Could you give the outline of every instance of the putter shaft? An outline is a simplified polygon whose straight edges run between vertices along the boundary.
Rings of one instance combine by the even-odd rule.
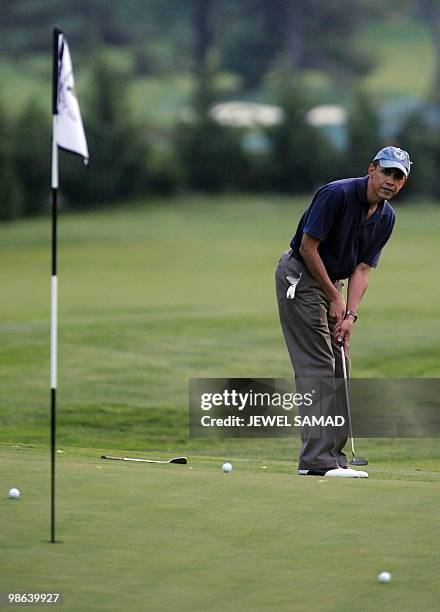
[[[177,457],[167,460],[155,460],[138,458],[118,457],[114,456],[102,455],[101,459],[122,461],[133,462],[151,463],[166,464],[170,463],[183,464],[187,464],[188,461],[186,457]]]
[[[344,382],[346,401],[347,414],[348,420],[350,441],[351,441],[352,460],[350,463],[353,465],[368,465],[368,460],[359,458],[357,459],[355,455],[354,443],[352,426],[351,415],[350,401],[349,392],[347,371],[345,357],[345,352],[343,342],[341,342],[340,345]]]

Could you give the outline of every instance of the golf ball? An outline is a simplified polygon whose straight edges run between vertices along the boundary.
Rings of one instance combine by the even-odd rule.
[[[232,465],[229,463],[227,462],[223,464],[222,468],[223,472],[228,473],[230,473],[232,470]]]
[[[20,494],[20,493],[19,489],[15,488],[11,488],[8,493],[9,498],[15,499],[19,498]]]
[[[384,583],[390,582],[391,578],[391,574],[389,572],[385,571],[384,571],[379,574],[377,579],[378,579],[379,582]]]

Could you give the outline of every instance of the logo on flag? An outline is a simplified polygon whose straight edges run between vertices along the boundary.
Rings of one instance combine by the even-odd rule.
[[[63,34],[60,32],[58,40],[58,83],[56,101],[56,111],[54,117],[54,138],[57,145],[62,148],[74,153],[78,154],[88,161],[89,153],[80,111],[78,100],[76,96],[72,63],[68,44]]]

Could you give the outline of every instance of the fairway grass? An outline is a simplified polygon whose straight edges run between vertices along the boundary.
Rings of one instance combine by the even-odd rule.
[[[274,270],[282,249],[286,248],[307,199],[232,196],[216,198],[198,197],[121,207],[111,210],[59,217],[59,443],[70,446],[142,449],[205,449],[207,443],[187,438],[188,379],[202,377],[237,377],[272,378],[291,377],[292,372],[280,327],[274,293]],[[438,377],[440,373],[440,286],[436,281],[435,262],[439,259],[440,207],[417,204],[398,208],[396,228],[371,279],[351,341],[353,377]],[[3,225],[0,252],[3,285],[0,323],[2,383],[0,387],[0,443],[46,444],[48,434],[50,221],[46,218]]]
[[[437,577],[439,472],[430,472],[384,464],[370,467],[370,480],[344,480],[300,477],[293,474],[292,463],[230,457],[234,471],[227,475],[220,471],[221,461],[207,457],[194,457],[188,466],[129,464],[101,461],[98,450],[66,449],[58,458],[58,544],[49,544],[48,457],[36,450],[0,447],[0,520],[2,527],[1,591],[54,591],[63,593],[63,610],[211,610],[216,611],[257,610],[318,611],[436,610],[440,593]],[[384,569],[394,576],[390,585],[379,584],[375,577]],[[22,494],[19,500],[8,500],[7,488],[18,485]]]

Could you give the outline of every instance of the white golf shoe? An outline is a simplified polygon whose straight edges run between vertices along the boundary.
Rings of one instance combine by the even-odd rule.
[[[367,472],[346,467],[345,468],[339,467],[332,469],[299,469],[297,474],[304,476],[317,476],[352,478],[368,478],[368,474]]]
[[[368,478],[368,473],[364,471],[351,469],[352,468],[338,468],[329,470],[325,473],[325,477],[331,477],[352,478]]]

